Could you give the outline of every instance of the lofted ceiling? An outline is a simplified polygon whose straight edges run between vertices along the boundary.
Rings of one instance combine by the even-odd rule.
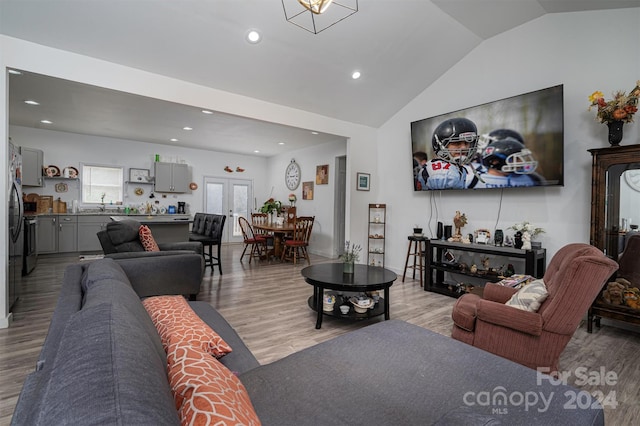
[[[601,9],[640,7],[640,0],[359,0],[359,12],[318,34],[312,34],[285,21],[282,0],[90,0],[0,0],[0,33],[13,37],[241,95],[375,128],[380,126],[484,40],[546,14]],[[31,127],[44,127],[39,120],[47,118],[54,122],[47,128],[69,132],[187,146],[221,151],[270,156],[282,151],[340,139],[333,135],[312,135],[309,129],[298,129],[217,113],[207,116],[195,108],[27,73],[10,79],[10,124]],[[264,38],[257,44],[249,44],[244,38],[249,29],[258,29]],[[24,106],[26,98],[40,101],[38,107]],[[350,75],[356,70],[362,73],[361,79],[353,80]],[[188,134],[181,130],[184,126],[194,127]],[[181,141],[169,142],[174,137]]]

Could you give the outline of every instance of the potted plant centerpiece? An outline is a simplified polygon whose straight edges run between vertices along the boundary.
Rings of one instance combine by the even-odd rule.
[[[269,214],[269,219],[270,223],[274,223],[274,217],[280,212],[282,204],[278,201],[273,198],[268,198],[270,199],[266,200],[259,210],[261,213],[265,213]]]
[[[351,244],[350,241],[345,241],[345,250],[342,256],[343,264],[343,272],[351,275],[354,271],[354,263],[359,260],[359,255],[362,249],[362,247],[358,244]]]

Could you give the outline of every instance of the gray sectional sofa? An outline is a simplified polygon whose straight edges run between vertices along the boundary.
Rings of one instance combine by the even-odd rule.
[[[234,349],[220,361],[237,374],[247,390],[257,414],[264,425],[348,425],[573,424],[604,425],[604,413],[597,403],[587,409],[567,409],[569,394],[578,390],[539,378],[535,371],[420,327],[396,320],[379,322],[306,349],[262,367],[235,331],[212,306],[204,302],[192,301],[189,306]],[[71,265],[66,271],[59,299],[36,369],[26,380],[14,413],[12,425],[174,425],[180,423],[167,379],[166,358],[158,334],[140,301],[141,297],[159,294],[191,294],[192,289],[182,287],[173,279],[162,278],[177,256],[118,260],[106,259]],[[195,262],[199,255],[186,253]]]

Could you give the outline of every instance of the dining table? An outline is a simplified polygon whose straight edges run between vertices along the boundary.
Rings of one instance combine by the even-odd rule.
[[[284,245],[284,237],[289,236],[293,234],[296,226],[292,223],[287,223],[281,224],[273,223],[271,224],[256,224],[252,225],[255,230],[259,230],[268,233],[273,234],[274,240],[273,255],[280,259]]]

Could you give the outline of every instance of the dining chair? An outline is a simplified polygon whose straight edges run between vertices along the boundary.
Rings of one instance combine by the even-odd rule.
[[[240,216],[238,220],[243,236],[245,246],[241,255],[240,260],[241,262],[249,247],[249,263],[251,263],[252,258],[255,257],[260,258],[266,255],[266,239],[264,236],[255,234],[253,228],[249,222],[244,216]]]
[[[296,216],[296,212],[297,208],[294,206],[284,206],[282,207],[282,211],[284,218],[284,223],[287,224],[291,224],[295,223]]]
[[[291,238],[284,241],[284,249],[282,252],[281,260],[288,259],[293,259],[293,263],[296,264],[298,259],[306,258],[309,265],[310,265],[310,259],[307,250],[315,218],[315,216],[301,216],[296,218],[293,232]]]
[[[272,232],[262,229],[255,227],[262,225],[267,225],[269,221],[269,215],[266,213],[260,213],[256,212],[251,214],[251,222],[255,236],[264,237],[265,239],[266,252],[268,259],[271,253],[273,253],[274,249],[274,236]]]

